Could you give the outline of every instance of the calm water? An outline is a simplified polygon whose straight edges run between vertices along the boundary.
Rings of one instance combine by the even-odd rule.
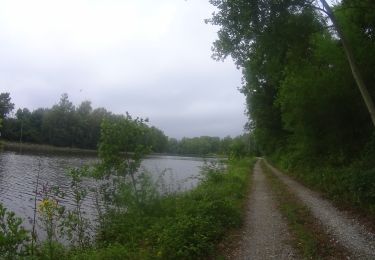
[[[77,167],[88,164],[94,164],[97,160],[94,156],[76,155],[72,156],[66,155],[40,154],[21,154],[14,152],[4,151],[0,153],[0,201],[5,207],[14,212],[20,217],[24,219],[26,229],[31,227],[34,205],[34,194],[38,172],[40,175],[40,183],[44,184],[48,183],[49,186],[58,186],[68,194],[65,197],[61,202],[65,207],[72,207],[71,198],[69,191],[69,187],[70,181],[66,174],[67,168]],[[197,186],[200,169],[198,168],[203,165],[203,160],[198,158],[186,157],[164,156],[151,156],[142,162],[142,167],[147,170],[155,181],[162,178],[165,185],[163,190],[172,191],[185,190]],[[94,219],[95,212],[92,194],[89,194],[82,205],[89,218]],[[91,178],[84,179],[85,185],[93,186],[95,182]]]

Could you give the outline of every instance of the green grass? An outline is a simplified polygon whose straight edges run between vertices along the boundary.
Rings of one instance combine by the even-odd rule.
[[[286,185],[281,182],[262,161],[262,168],[265,173],[274,193],[275,193],[280,210],[282,214],[286,219],[293,238],[293,245],[297,249],[304,259],[332,259],[333,256],[336,259],[345,259],[346,252],[341,248],[339,248],[331,243],[330,239],[324,231],[323,227],[313,218],[308,208],[288,189]]]
[[[242,210],[248,187],[250,174],[254,163],[254,159],[244,159],[229,162],[228,168],[223,172],[213,170],[206,172],[207,178],[195,189],[184,193],[172,195],[155,200],[145,205],[139,210],[130,209],[125,213],[109,215],[104,229],[100,230],[97,248],[79,252],[72,252],[65,257],[72,259],[197,259],[204,258],[213,254],[216,246],[223,238],[228,230],[240,227],[242,220]]]

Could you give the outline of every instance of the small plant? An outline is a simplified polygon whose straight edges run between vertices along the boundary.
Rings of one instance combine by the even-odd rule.
[[[31,243],[31,255],[34,256],[35,247],[36,239],[37,241],[36,226],[37,207],[37,201],[39,185],[40,176],[41,168],[41,162],[39,158],[38,163],[38,170],[36,182],[36,186],[34,192],[34,199],[33,197],[34,203],[33,215],[32,224]]]
[[[72,169],[67,173],[71,178],[71,182],[70,187],[73,194],[74,210],[67,210],[63,221],[63,225],[65,229],[65,234],[67,234],[72,246],[82,249],[86,248],[90,243],[90,237],[89,233],[90,229],[90,224],[89,220],[84,217],[84,213],[85,213],[82,209],[82,204],[87,195],[88,190],[82,183],[82,177],[88,175],[88,167],[84,167],[79,169]]]
[[[215,160],[205,160],[203,166],[201,166],[201,176],[202,174],[204,180],[212,179],[214,181],[220,181],[222,178],[222,176],[225,172],[225,166],[223,163],[223,162]]]
[[[42,198],[41,202],[39,202],[38,208],[39,218],[42,224],[42,228],[46,231],[47,236],[46,238],[45,245],[47,250],[48,256],[51,260],[55,258],[55,250],[59,247],[57,239],[59,237],[62,235],[63,226],[61,224],[62,219],[65,211],[65,207],[60,205],[59,200],[64,197],[64,193],[60,191],[59,187],[52,187],[47,183],[43,185],[39,194]],[[57,229],[60,227],[60,230]]]
[[[14,212],[7,211],[7,209],[0,203],[0,255],[6,259],[13,259],[25,255],[27,251],[27,245],[30,240],[30,234],[21,226],[22,222],[21,218],[16,217]]]

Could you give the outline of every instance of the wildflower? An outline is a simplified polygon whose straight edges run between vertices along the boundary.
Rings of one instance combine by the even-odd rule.
[[[54,214],[58,208],[58,202],[52,199],[44,199],[39,203],[38,208],[38,212],[43,215],[47,216],[48,218],[52,218]]]

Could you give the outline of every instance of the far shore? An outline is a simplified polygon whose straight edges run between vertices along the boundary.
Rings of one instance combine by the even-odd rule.
[[[4,151],[5,150],[19,152],[23,152],[49,153],[66,154],[77,155],[86,155],[97,156],[99,151],[92,149],[86,149],[70,147],[60,147],[42,144],[24,143],[11,142],[2,140],[2,142]],[[148,156],[167,156],[188,157],[211,158],[225,158],[225,156],[219,155],[215,155],[211,154],[202,156],[203,155],[191,154],[183,154],[161,153],[153,153]]]
[[[97,150],[91,149],[85,149],[70,147],[60,147],[42,144],[25,143],[21,143],[13,142],[3,141],[3,148],[6,150],[14,151],[19,152],[34,152],[49,153],[47,152],[54,153],[75,154],[97,155]]]

